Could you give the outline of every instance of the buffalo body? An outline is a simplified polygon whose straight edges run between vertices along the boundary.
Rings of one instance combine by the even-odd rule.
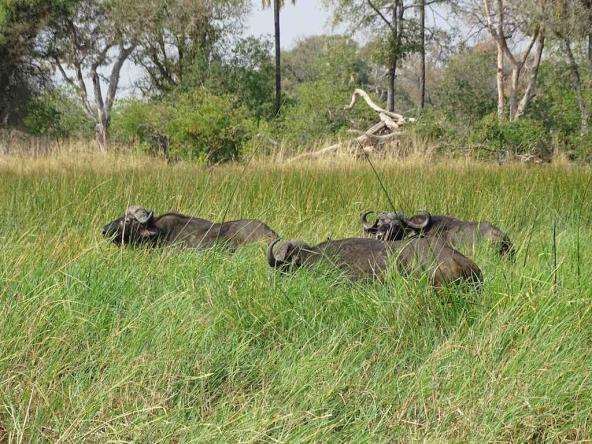
[[[465,221],[446,215],[432,215],[427,212],[421,212],[408,219],[401,213],[391,212],[380,212],[372,225],[368,222],[367,217],[372,211],[363,214],[361,219],[365,232],[374,235],[377,239],[393,241],[420,236],[435,237],[444,240],[457,249],[465,245],[474,246],[478,241],[485,240],[490,242],[501,255],[513,258],[515,254],[515,249],[507,234],[494,225],[486,221],[477,222]]]
[[[127,210],[125,215],[107,224],[103,229],[103,235],[120,245],[136,245],[159,246],[174,245],[204,249],[209,248],[217,244],[223,244],[232,249],[245,244],[261,241],[270,241],[278,237],[276,233],[262,221],[255,219],[248,219],[216,223],[204,219],[173,213],[168,213],[158,216],[138,206],[132,206]]]
[[[271,244],[268,250],[268,262],[270,266],[286,270],[316,263],[322,260],[328,261],[353,278],[382,278],[392,263],[404,274],[426,274],[431,284],[438,287],[449,283],[463,281],[479,285],[482,281],[482,272],[475,263],[439,239],[418,238],[400,241],[384,241],[368,238],[349,238],[347,239],[327,241],[312,247],[302,241],[277,240]]]

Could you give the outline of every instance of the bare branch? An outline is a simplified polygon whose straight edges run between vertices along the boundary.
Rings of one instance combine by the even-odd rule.
[[[344,107],[345,111],[346,110],[352,109],[355,104],[356,100],[358,96],[362,97],[366,102],[370,108],[379,113],[382,113],[390,117],[399,121],[403,121],[406,119],[400,114],[388,111],[382,108],[375,104],[364,90],[360,89],[355,89],[351,100],[350,104]]]
[[[106,111],[108,114],[111,110],[114,102],[117,89],[119,81],[120,73],[122,67],[124,63],[135,49],[136,45],[135,43],[128,46],[130,47],[125,48],[123,44],[120,45],[120,52],[113,66],[110,78],[106,101]]]
[[[487,26],[491,34],[495,40],[499,42],[499,37],[494,26],[493,19],[490,9],[489,0],[483,0],[483,4],[487,21]]]
[[[524,65],[529,56],[532,49],[539,36],[540,31],[541,32],[539,27],[537,27],[530,41],[519,62],[521,66]]]
[[[367,2],[369,5],[377,14],[389,27],[389,28],[394,29],[393,26],[393,25],[384,15],[380,10],[380,9],[375,6],[371,0],[367,0]]]
[[[535,54],[535,59],[532,67],[532,71],[527,87],[521,100],[518,106],[516,114],[516,118],[518,118],[524,114],[528,105],[534,96],[535,94],[535,87],[538,74],[538,70],[541,62],[545,39],[544,31],[542,30],[538,33],[537,44],[537,48]]]
[[[54,55],[55,64],[65,81],[73,87],[79,93],[83,108],[88,117],[92,120],[96,119],[95,118],[92,111],[92,108],[89,103],[85,84],[82,76],[80,64],[75,62],[75,69],[77,78],[77,82],[67,75],[58,57]]]

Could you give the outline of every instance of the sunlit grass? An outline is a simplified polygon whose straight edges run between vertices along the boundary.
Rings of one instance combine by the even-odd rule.
[[[31,160],[0,157],[0,425],[15,442],[198,441],[325,441],[384,442],[420,440],[493,441],[578,441],[591,438],[592,299],[590,169],[563,165],[534,167],[486,165],[462,160],[444,163],[414,161],[377,163],[398,209],[410,213],[421,208],[469,219],[487,219],[506,230],[519,248],[516,264],[507,263],[483,248],[465,252],[479,263],[486,278],[482,294],[428,290],[424,284],[391,275],[385,285],[351,283],[330,272],[303,270],[287,277],[271,272],[265,261],[263,246],[251,245],[230,256],[221,251],[119,249],[100,238],[101,225],[119,216],[129,204],[142,204],[158,213],[171,210],[213,219],[261,218],[285,238],[300,238],[311,242],[361,235],[358,216],[366,208],[387,208],[387,201],[365,163],[328,161],[290,166],[262,162],[207,168],[182,163],[170,164],[140,156],[78,154]]]

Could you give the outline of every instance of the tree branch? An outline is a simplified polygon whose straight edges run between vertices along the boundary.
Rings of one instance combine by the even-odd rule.
[[[111,110],[114,102],[117,89],[119,81],[120,73],[122,67],[124,63],[130,55],[136,48],[136,44],[134,43],[127,48],[122,44],[120,46],[120,52],[113,66],[109,81],[109,84],[106,101],[106,109],[107,115]]]
[[[95,120],[88,98],[85,84],[82,76],[80,64],[78,62],[74,63],[78,84],[72,78],[68,76],[63,67],[58,57],[53,55],[53,58],[57,67],[65,81],[73,87],[79,93],[83,108],[88,117],[92,120]]]
[[[382,108],[375,104],[364,90],[360,89],[355,89],[351,100],[350,104],[344,107],[345,111],[346,110],[352,109],[355,104],[357,97],[359,96],[363,98],[371,109],[379,113],[381,113],[397,121],[401,122],[405,120],[403,116],[397,113],[388,111]]]
[[[369,5],[376,13],[387,25],[391,30],[393,29],[393,25],[384,15],[380,10],[380,9],[375,6],[371,0],[367,0],[367,2]]]
[[[535,58],[532,69],[533,71],[529,80],[527,87],[521,100],[518,106],[516,114],[516,118],[517,118],[524,114],[529,103],[535,95],[535,89],[539,66],[540,66],[545,42],[545,35],[544,30],[540,30],[537,40],[537,49],[535,54]]]
[[[524,65],[535,43],[538,39],[540,31],[540,27],[537,26],[537,27],[526,49],[521,58],[520,63],[521,66]]]

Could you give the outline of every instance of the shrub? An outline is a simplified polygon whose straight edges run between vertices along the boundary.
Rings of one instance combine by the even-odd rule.
[[[433,93],[434,105],[445,112],[452,120],[475,122],[496,109],[496,91],[495,78],[492,73],[495,73],[495,55],[493,48],[485,47],[480,47],[465,51],[451,59],[448,65],[433,87]]]
[[[23,122],[24,127],[27,132],[34,135],[42,135],[52,137],[90,137],[93,133],[93,124],[86,118],[84,113],[76,101],[69,95],[67,91],[59,90],[54,90],[34,98],[28,103],[25,116]]]
[[[535,153],[542,154],[549,149],[549,134],[542,122],[533,119],[523,118],[513,121],[498,121],[496,114],[489,114],[479,121],[476,125],[472,135],[472,141],[484,145],[490,149],[496,151],[509,151],[517,154],[526,153]]]
[[[537,95],[528,110],[528,117],[542,121],[547,128],[557,133],[562,137],[579,134],[580,128],[580,111],[574,90],[570,86],[572,82],[571,73],[566,64],[562,62],[552,63],[546,62],[541,65],[538,81]],[[588,91],[584,90],[584,94],[588,96],[588,102],[592,104],[592,97]]]
[[[256,126],[245,107],[237,105],[233,96],[213,94],[205,88],[197,88],[188,91],[172,94],[162,101],[155,100],[150,102],[128,101],[116,114],[113,120],[113,131],[124,141],[140,143],[140,145],[151,152],[162,151],[173,156],[204,161],[208,163],[216,163],[240,158],[242,145],[251,138]]]
[[[166,104],[158,100],[147,101],[134,99],[122,101],[113,114],[111,128],[112,134],[115,140],[137,146],[142,150],[152,154],[157,154],[169,157],[169,141],[163,124],[167,121],[167,108]]]
[[[431,108],[422,112],[414,126],[414,130],[417,135],[431,140],[455,138],[456,134],[455,128],[450,123],[446,116],[442,113]]]
[[[297,88],[293,104],[286,107],[282,116],[282,120],[279,125],[286,140],[293,145],[305,145],[324,138],[338,135],[348,129],[354,127],[361,130],[366,130],[368,126],[376,122],[377,117],[375,112],[371,111],[362,101],[353,110],[345,110],[344,106],[350,101],[352,88],[339,88],[327,81],[317,81],[302,84]]]
[[[165,134],[169,137],[171,144],[171,151],[180,155],[203,159],[210,163],[214,163],[229,160],[239,159],[241,146],[251,137],[255,127],[253,122],[249,117],[246,109],[236,104],[231,96],[216,96],[201,87],[189,92],[171,97],[168,102],[168,119],[165,126]]]

